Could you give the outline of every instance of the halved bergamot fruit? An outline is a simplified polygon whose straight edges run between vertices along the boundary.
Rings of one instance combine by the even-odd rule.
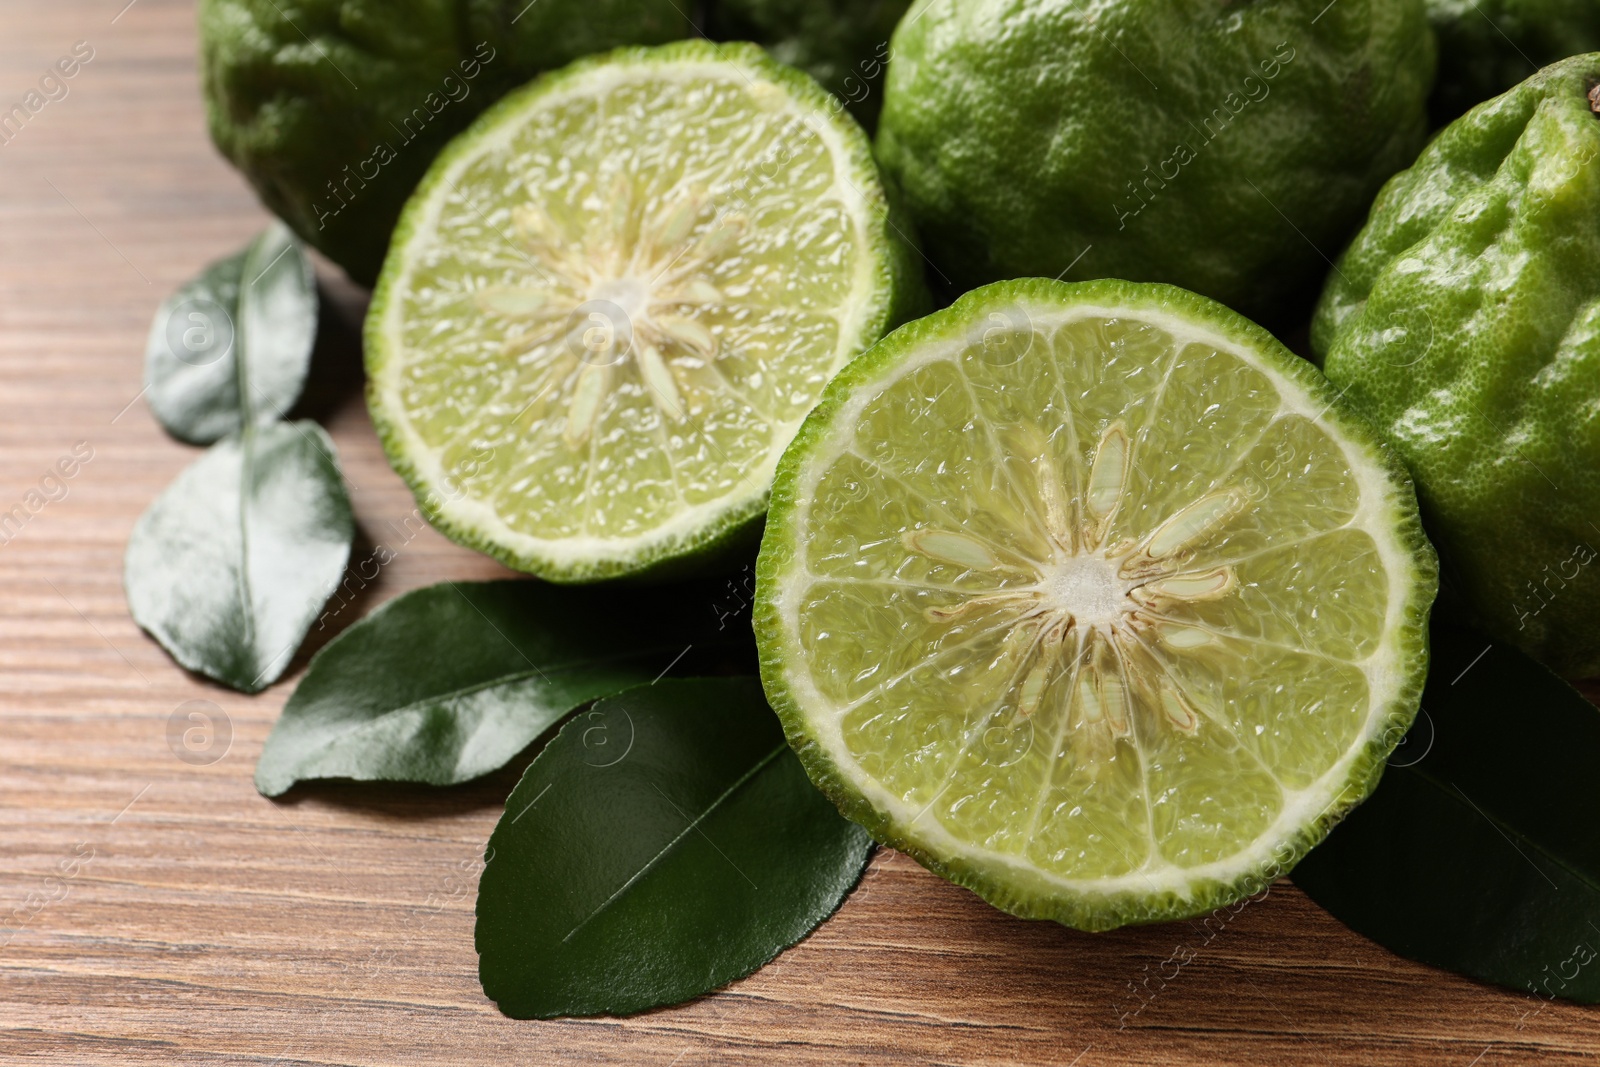
[[[441,531],[510,565],[558,581],[596,580],[706,558],[760,518],[780,454],[834,372],[882,336],[915,300],[922,283],[892,222],[865,136],[811,78],[772,61],[756,46],[686,42],[653,49],[626,49],[573,65],[501,100],[442,153],[404,211],[369,312],[366,330],[370,409],[391,460]]]
[[[1385,759],[1415,715],[1426,671],[1426,623],[1437,571],[1404,470],[1340,405],[1328,382],[1264,331],[1214,302],[1167,286],[1108,281],[1076,284],[1029,280],[987,286],[886,338],[835,379],[780,464],[759,564],[756,623],[766,690],[812,777],[847,814],[885,841],[1007,911],[1091,930],[1198,915],[1260,889],[1294,863],[1375,786]]]

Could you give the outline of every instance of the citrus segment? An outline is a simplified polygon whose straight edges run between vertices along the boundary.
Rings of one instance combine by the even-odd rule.
[[[1437,579],[1408,480],[1362,426],[1346,418],[1322,376],[1256,327],[1214,303],[1166,286],[1030,281],[992,285],[887,338],[838,377],[781,466],[760,563],[757,626],[767,690],[815,780],[873,833],[1008,910],[1092,929],[1203,913],[1281,874],[1375,785],[1383,760],[1415,713],[1426,665],[1425,622]]]

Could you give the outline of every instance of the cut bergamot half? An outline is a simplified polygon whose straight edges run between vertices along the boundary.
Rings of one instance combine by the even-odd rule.
[[[879,838],[1008,911],[1092,930],[1199,915],[1257,891],[1284,872],[1370,791],[1417,709],[1426,670],[1426,627],[1437,571],[1404,470],[1342,406],[1325,378],[1258,327],[1212,301],[1166,286],[1107,281],[1076,284],[1027,280],[991,285],[891,334],[834,380],[780,465],[759,562],[756,623],[766,690],[815,783]]]
[[[445,533],[514,567],[560,581],[584,581],[662,569],[712,557],[760,519],[778,458],[833,373],[879,338],[917,299],[921,281],[892,222],[865,135],[808,76],[773,62],[756,46],[702,42],[611,52],[542,78],[493,106],[439,156],[402,215],[367,317],[369,406],[391,461],[412,487],[426,515]]]

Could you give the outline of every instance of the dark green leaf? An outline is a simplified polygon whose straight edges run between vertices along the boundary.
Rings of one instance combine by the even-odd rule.
[[[1517,651],[1464,631],[1434,625],[1433,665],[1418,722],[1394,756],[1377,792],[1294,870],[1294,882],[1345,924],[1402,955],[1518,990],[1588,1002],[1600,1001],[1600,795],[1593,785],[1600,761],[1600,713],[1564,682]]]
[[[256,771],[256,787],[267,796],[280,795],[299,780],[336,777],[456,784],[498,769],[577,706],[656,678],[690,652],[752,649],[745,592],[729,581],[654,588],[620,587],[562,588],[528,579],[479,583],[444,583],[399,596],[344,632],[318,653],[267,741]]]
[[[287,227],[277,222],[239,253],[211,265],[162,304],[156,315],[147,343],[145,376],[147,401],[163,426],[178,439],[197,444],[211,444],[247,423],[278,420],[294,405],[303,387],[316,335],[318,309],[314,278],[308,257]]]
[[[183,666],[246,692],[257,692],[280,676],[343,574],[353,534],[351,510],[328,436],[313,422],[256,425],[215,444],[170,485],[136,523],[125,557],[125,585],[131,613]]]
[[[808,780],[753,678],[668,680],[604,700],[569,722],[529,766],[491,839],[478,894],[476,937],[483,988],[505,1014],[519,1018],[629,1013],[694,998],[755,970],[830,916],[861,875],[871,843],[864,831],[845,821]]]

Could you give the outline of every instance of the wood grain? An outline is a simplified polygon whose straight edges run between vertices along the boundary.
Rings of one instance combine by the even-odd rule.
[[[689,1005],[631,1019],[529,1023],[504,1020],[479,992],[471,934],[477,859],[516,771],[452,791],[324,786],[271,804],[251,788],[251,769],[290,683],[252,700],[186,676],[128,618],[119,581],[123,544],[138,513],[197,453],[163,436],[139,400],[142,340],[158,300],[207,261],[240,246],[264,221],[263,211],[205,140],[195,74],[192,4],[172,0],[58,0],[48,5],[12,1],[0,9],[0,108],[20,99],[75,41],[90,41],[95,57],[0,153],[0,509],[54,495],[0,546],[0,1063],[86,1064],[711,1064],[1454,1064],[1584,1063],[1600,1058],[1596,1012],[1507,993],[1398,959],[1346,931],[1284,882],[1210,935],[1192,923],[1091,936],[1005,917],[896,854],[879,854],[861,888],[818,934],[754,977]],[[497,566],[416,527],[410,496],[385,464],[358,397],[355,337],[362,297],[323,265],[322,278],[334,310],[320,350],[313,412],[329,424],[350,480],[365,543],[390,546],[396,556],[326,632],[402,591],[441,579],[496,576]],[[169,724],[187,700],[210,701],[232,729],[226,752],[208,766],[179,760],[168,743]],[[62,489],[46,473],[81,440],[94,456]],[[1182,949],[1194,957],[1179,973],[1162,964]]]

